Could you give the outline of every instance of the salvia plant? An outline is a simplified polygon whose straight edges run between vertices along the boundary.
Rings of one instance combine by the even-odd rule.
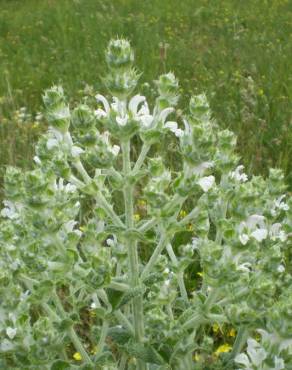
[[[140,75],[133,66],[134,54],[128,41],[118,39],[110,41],[105,54],[109,72],[103,79],[111,98],[98,94],[94,103],[86,100],[70,109],[61,87],[55,86],[45,92],[43,99],[49,128],[37,143],[34,169],[26,172],[8,166],[4,182],[5,198],[0,229],[0,303],[0,369],[136,369],[140,370],[245,369],[279,370],[292,368],[292,291],[290,238],[292,225],[291,218],[292,203],[285,191],[282,171],[272,168],[268,177],[255,176],[248,178],[235,152],[236,138],[232,131],[220,129],[213,117],[205,94],[190,97],[189,112],[177,114],[178,82],[173,73],[163,74],[156,82],[157,94],[153,109],[149,107],[145,97],[138,94],[131,97]],[[212,331],[215,325],[234,334],[224,343]]]

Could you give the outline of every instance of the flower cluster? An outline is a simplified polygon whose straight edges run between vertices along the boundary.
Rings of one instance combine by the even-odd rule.
[[[116,39],[110,42],[106,52],[106,60],[110,73],[103,79],[111,97],[97,93],[93,105],[89,100],[71,108],[61,87],[55,86],[46,91],[43,97],[49,128],[37,143],[34,170],[24,171],[11,167],[7,168],[4,189],[6,198],[1,212],[0,235],[0,306],[0,367],[10,369],[40,368],[45,369],[168,369],[189,370],[205,368],[206,363],[212,369],[285,369],[291,366],[292,321],[290,241],[292,202],[285,192],[282,173],[272,168],[267,178],[246,175],[235,151],[236,137],[228,130],[221,130],[213,117],[205,93],[190,98],[189,110],[179,123],[175,108],[178,103],[178,82],[173,73],[164,74],[156,80],[157,95],[153,109],[149,106],[145,97],[138,94],[130,96],[137,84],[138,74],[133,67],[134,54],[128,41]],[[175,147],[178,154],[176,164],[168,160],[167,146]],[[223,325],[229,334],[223,339],[220,333]],[[258,332],[262,341],[256,341]]]

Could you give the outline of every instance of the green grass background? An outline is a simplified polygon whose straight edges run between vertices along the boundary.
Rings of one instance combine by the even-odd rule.
[[[55,83],[61,83],[72,100],[77,99],[86,85],[93,86],[94,90],[104,92],[100,78],[105,72],[104,49],[110,38],[117,35],[129,38],[136,52],[136,63],[139,70],[144,72],[140,81],[153,81],[161,73],[172,69],[180,80],[182,100],[182,107],[186,107],[186,103],[190,94],[205,91],[210,99],[214,115],[222,126],[234,130],[238,136],[238,148],[248,172],[265,174],[269,166],[277,166],[284,169],[288,184],[292,185],[291,163],[292,145],[291,110],[292,2],[288,0],[155,0],[112,0],[0,0],[0,165],[2,170],[7,163],[29,168],[33,151],[33,144],[42,128],[33,122],[20,123],[17,119],[16,109],[25,105],[33,113],[41,109],[41,95],[44,89]],[[161,58],[161,43],[168,43],[166,59]]]

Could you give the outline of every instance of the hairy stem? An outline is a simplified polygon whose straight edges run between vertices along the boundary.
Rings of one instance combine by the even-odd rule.
[[[93,364],[83,345],[75,331],[73,327],[68,328],[68,335],[73,344],[75,348],[81,355],[83,360],[87,363],[93,365]],[[59,298],[57,294],[53,292],[52,299],[59,313],[62,318],[65,318],[67,315]]]
[[[141,167],[142,166],[149,151],[150,147],[150,145],[143,143],[143,145],[139,156],[136,163],[135,164],[134,169],[133,167],[133,172],[137,172]]]
[[[162,235],[153,253],[143,271],[141,275],[142,282],[147,277],[156,263],[160,255],[165,247],[167,243],[167,238],[165,234],[162,234]]]
[[[134,227],[133,212],[134,205],[133,204],[133,189],[132,185],[128,181],[128,177],[131,173],[130,152],[130,140],[122,143],[123,165],[123,169],[124,175],[126,179],[123,191],[124,197],[125,209],[126,225],[129,229]],[[137,247],[137,241],[129,237],[126,241],[126,245],[128,250],[129,264],[131,280],[132,289],[140,285],[139,272],[139,263]],[[133,307],[134,327],[135,337],[137,342],[143,342],[144,336],[143,300],[141,296],[133,298]],[[138,359],[137,370],[146,370],[146,364]]]
[[[183,272],[184,271],[177,273],[177,277],[180,291],[182,298],[186,301],[188,301],[188,296],[184,281]],[[168,254],[174,266],[176,266],[178,265],[178,261],[176,256],[170,243],[168,243],[166,247]]]
[[[231,352],[230,353],[230,360],[235,358],[237,354],[239,354],[241,351],[246,342],[248,335],[248,330],[244,327],[240,327],[242,328],[239,328],[235,341]]]

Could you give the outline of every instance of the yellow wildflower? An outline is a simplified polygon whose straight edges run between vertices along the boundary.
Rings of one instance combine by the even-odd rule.
[[[193,231],[193,229],[194,229],[192,224],[188,224],[187,227],[188,232],[189,231]]]
[[[186,216],[187,214],[188,213],[184,210],[181,210],[179,213],[179,217],[182,218]]]
[[[143,207],[145,207],[147,204],[145,200],[141,199],[139,199],[137,203],[138,203],[138,206]]]
[[[140,214],[136,213],[136,215],[135,213],[133,217],[135,222],[136,222],[140,221],[141,217]]]
[[[221,332],[220,327],[217,323],[216,324],[215,322],[212,326],[212,328],[213,332],[217,334],[220,330]]]
[[[232,348],[232,346],[228,345],[230,344],[225,343],[221,345],[217,348],[217,349],[214,354],[217,356],[221,355],[220,354],[220,353],[224,353],[229,352]]]
[[[194,354],[193,359],[197,362],[199,362],[201,358],[201,356],[197,353],[195,353],[195,356]]]
[[[95,310],[90,310],[89,313],[90,317],[92,318],[96,317],[96,313]]]
[[[91,354],[95,355],[97,352],[98,348],[99,347],[95,346],[91,349],[90,353],[91,351]]]
[[[197,274],[198,276],[203,277],[203,272],[197,272]]]
[[[234,328],[231,328],[228,333],[228,336],[231,337],[235,337],[236,336],[236,332]]]
[[[77,361],[81,361],[82,359],[82,357],[80,353],[79,352],[75,352],[73,355],[73,358]]]

